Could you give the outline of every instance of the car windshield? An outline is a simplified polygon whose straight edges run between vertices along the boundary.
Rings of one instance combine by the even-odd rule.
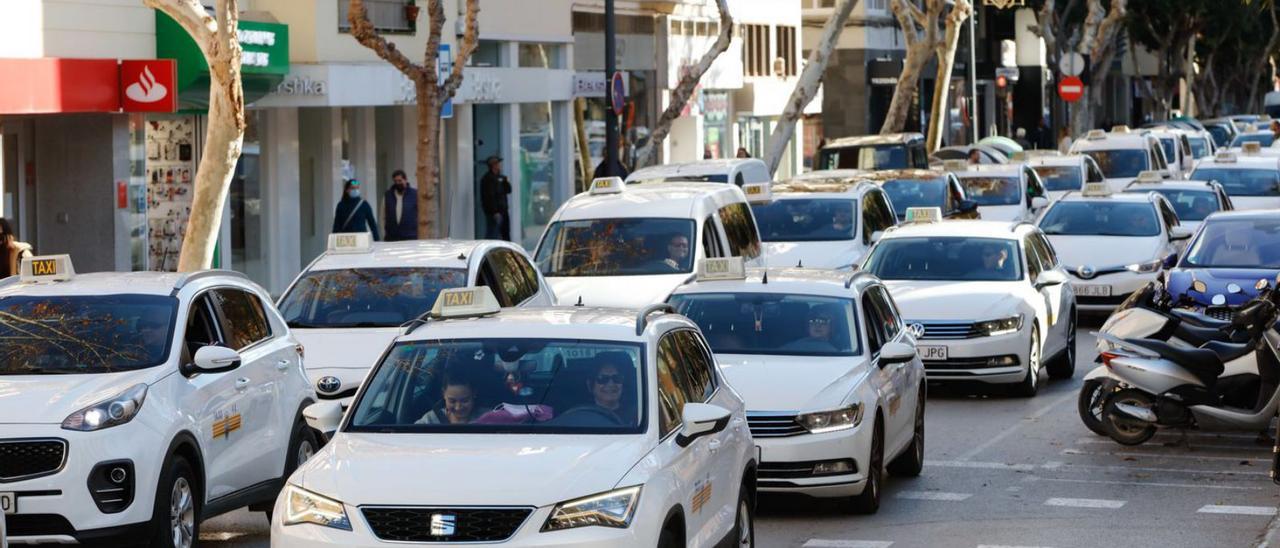
[[[1275,269],[1280,268],[1280,219],[1240,219],[1222,218],[1205,222],[1182,262],[1181,266],[1228,268],[1260,268]]]
[[[676,295],[671,298],[671,303],[678,311],[698,324],[715,354],[755,354],[801,356],[853,356],[861,354],[855,310],[852,299],[789,294],[741,293],[696,293]]]
[[[1112,150],[1096,150],[1084,151],[1083,153],[1093,158],[1106,178],[1136,178],[1142,171],[1150,169],[1150,159],[1146,151],[1141,149],[1116,149]]]
[[[1156,192],[1164,196],[1172,205],[1180,221],[1202,221],[1210,214],[1219,210],[1221,206],[1215,192],[1211,190],[1196,190],[1142,187],[1125,190],[1131,193],[1139,193]]]
[[[1202,158],[1210,155],[1208,140],[1201,137],[1190,137],[1188,139],[1192,152],[1194,158]]]
[[[646,184],[668,182],[703,182],[724,183],[728,182],[728,174],[719,174],[689,175],[674,175],[630,180],[626,184]]]
[[[947,188],[946,178],[939,177],[930,179],[894,179],[884,181],[881,186],[889,197],[896,214],[900,219],[905,217],[907,209],[913,207],[941,207],[945,210],[945,204]]]
[[[1241,134],[1235,137],[1231,143],[1231,147],[1236,148],[1242,147],[1246,143],[1258,143],[1263,147],[1270,147],[1274,140],[1274,135],[1269,132],[1261,132],[1257,133]]]
[[[1171,161],[1176,158],[1175,140],[1172,138],[1160,138],[1159,141],[1163,149],[1165,157]]]
[[[883,240],[876,245],[862,268],[884,280],[957,281],[1012,281],[1021,279],[1021,261],[1017,242],[1012,240],[989,238],[943,237],[908,237]]]
[[[980,206],[1016,205],[1020,203],[1021,197],[1020,178],[1015,176],[998,177],[994,176],[961,177],[960,182],[964,187],[967,197]]]
[[[1196,169],[1189,179],[1197,180],[1216,181],[1221,184],[1229,196],[1280,196],[1280,170],[1274,169],[1231,169],[1208,167]]]
[[[1043,165],[1032,167],[1041,178],[1047,191],[1068,191],[1079,190],[1083,188],[1084,180],[1082,168],[1075,166],[1052,166]]]
[[[1039,222],[1039,226],[1046,235],[1086,235],[1148,237],[1160,235],[1160,224],[1155,212],[1154,205],[1148,202],[1129,202],[1065,201],[1054,204]]]
[[[644,422],[644,366],[640,345],[597,341],[512,338],[487,338],[404,342],[393,346],[368,380],[351,413],[347,432],[439,432],[501,434],[524,433],[639,433]]]
[[[820,154],[820,162],[821,169],[854,169],[869,170],[902,169],[916,167],[923,167],[912,165],[908,155],[908,148],[901,144],[881,144],[879,145],[849,146],[822,150]]]
[[[852,240],[856,234],[854,215],[857,199],[780,199],[766,204],[754,204],[752,208],[760,230],[762,242],[835,241]]]
[[[1214,140],[1216,146],[1221,147],[1226,145],[1231,136],[1230,130],[1226,127],[1221,125],[1210,125],[1205,127]]]
[[[165,362],[170,350],[178,300],[167,296],[125,294],[119,295],[54,296],[11,296],[0,298],[0,347],[0,375],[91,374],[130,371],[156,366]]]
[[[592,276],[657,275],[692,272],[694,241],[694,221],[686,219],[639,218],[561,221],[551,224],[538,249],[537,260],[538,266],[545,276],[571,277]]]
[[[352,269],[312,271],[305,274],[297,281],[280,302],[280,311],[291,328],[308,328],[397,327],[432,309],[440,290],[463,287],[467,285],[467,270],[455,268],[360,268]]]

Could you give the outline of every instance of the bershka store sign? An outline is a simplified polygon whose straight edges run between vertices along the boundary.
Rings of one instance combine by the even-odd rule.
[[[137,60],[40,58],[29,59],[0,59],[0,81],[22,83],[22,85],[0,86],[0,114],[27,114],[93,112],[175,112],[178,105],[174,88],[176,65],[172,59]]]

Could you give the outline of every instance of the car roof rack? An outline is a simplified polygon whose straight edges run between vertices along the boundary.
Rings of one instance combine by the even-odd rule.
[[[845,281],[844,287],[847,289],[851,288],[853,283],[859,278],[868,276],[872,275],[868,272],[860,270],[857,270],[852,273]]]
[[[676,314],[675,308],[669,304],[665,303],[658,303],[646,307],[639,312],[636,317],[636,330],[635,332],[637,336],[642,335],[648,324],[648,316],[656,312],[661,312],[665,314]]]
[[[188,273],[181,276],[174,286],[173,291],[173,295],[180,291],[189,284],[208,278],[220,276],[224,276],[236,278],[245,281],[252,281],[248,276],[241,272],[227,269],[211,269]]]
[[[1018,228],[1025,225],[1034,227],[1035,225],[1034,223],[1024,220],[1019,220],[1021,221],[1016,221],[1010,224],[1010,233],[1016,232]]]

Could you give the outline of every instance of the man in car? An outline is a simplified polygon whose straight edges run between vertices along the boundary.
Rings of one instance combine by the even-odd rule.
[[[831,225],[831,229],[835,234],[842,235],[848,235],[852,233],[853,227],[853,218],[852,211],[847,207],[839,207],[834,211]]]
[[[666,256],[660,261],[663,267],[669,269],[673,272],[681,272],[686,270],[686,261],[689,255],[690,242],[687,236],[680,234],[674,234],[668,240],[665,248]]]
[[[807,336],[783,345],[783,350],[807,352],[834,352],[838,350],[831,341],[832,331],[832,324],[836,317],[832,310],[823,305],[815,305],[809,309],[807,317]]]
[[[1005,270],[1008,257],[1008,251],[1004,245],[998,244],[987,244],[982,247],[981,257],[983,264],[983,270],[995,274],[1000,273]]]

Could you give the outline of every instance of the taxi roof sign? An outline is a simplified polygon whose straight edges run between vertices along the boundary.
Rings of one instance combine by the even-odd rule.
[[[1111,128],[1111,132],[1116,133],[1129,133],[1131,130],[1129,126],[1125,125],[1116,125]]]
[[[1255,155],[1260,154],[1262,148],[1260,142],[1247,142],[1242,144],[1242,152],[1247,155]]]
[[[1235,154],[1229,151],[1220,151],[1215,154],[1214,158],[1215,162],[1222,163],[1233,163],[1237,161],[1237,158]]]
[[[945,160],[943,163],[944,170],[949,171],[964,171],[968,169],[969,165],[968,160],[959,159],[954,159],[950,160]]]
[[[499,312],[500,306],[491,290],[485,286],[448,289],[441,291],[436,300],[431,311],[431,316],[437,318],[457,318],[483,316]]]
[[[746,278],[745,263],[743,257],[727,257],[725,258],[717,258],[705,259],[700,266],[696,278],[699,281],[728,280],[741,280]]]
[[[625,185],[623,179],[619,177],[602,177],[593,179],[589,194],[593,195],[610,194],[614,194],[623,192]]]
[[[70,255],[62,254],[58,255],[28,257],[23,259],[20,268],[20,281],[28,283],[67,281],[74,277],[75,273]]]
[[[331,253],[365,253],[370,251],[372,247],[372,237],[370,233],[366,232],[359,233],[337,233],[331,234],[328,238],[327,250]]]
[[[933,223],[942,221],[942,211],[940,207],[910,207],[906,209],[905,218],[905,222],[910,223]]]
[[[1100,140],[1106,138],[1106,132],[1101,129],[1096,129],[1088,131],[1086,135],[1086,139],[1093,140]]]
[[[751,183],[742,185],[742,189],[749,203],[766,203],[770,202],[772,198],[770,183]]]
[[[1140,172],[1137,178],[1137,181],[1148,182],[1160,182],[1164,180],[1163,175],[1160,171],[1152,170],[1145,170]]]
[[[1092,182],[1085,184],[1082,194],[1084,196],[1109,196],[1113,194],[1110,187],[1106,182]]]

